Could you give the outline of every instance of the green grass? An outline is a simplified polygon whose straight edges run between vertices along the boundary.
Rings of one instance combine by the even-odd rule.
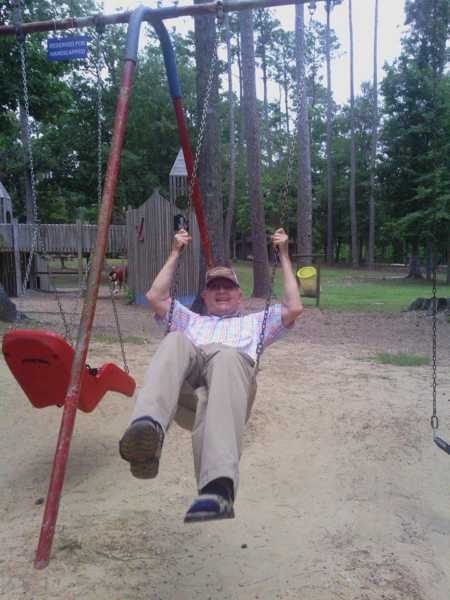
[[[431,282],[421,281],[413,281],[400,277],[395,273],[387,271],[365,271],[348,269],[321,267],[321,286],[320,307],[325,310],[340,312],[363,312],[396,313],[406,310],[412,301],[418,297],[431,297],[432,290]],[[253,274],[252,265],[248,263],[238,262],[234,266],[237,272],[245,295],[250,296],[252,292],[252,285]],[[438,297],[450,297],[450,286],[444,284],[444,274],[441,274],[438,290]],[[275,298],[282,298],[283,293],[281,272],[278,268],[275,283]],[[303,298],[305,306],[315,306],[315,298]]]
[[[430,365],[430,358],[422,355],[417,355],[405,353],[392,354],[392,353],[383,352],[377,354],[374,358],[375,361],[380,364],[386,364],[398,366],[415,366]]]

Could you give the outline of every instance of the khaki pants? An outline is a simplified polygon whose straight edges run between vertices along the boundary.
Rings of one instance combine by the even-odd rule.
[[[232,478],[236,492],[239,482],[239,460],[241,455],[243,435],[256,392],[254,372],[254,361],[246,354],[220,344],[210,344],[197,347],[181,332],[171,332],[164,338],[152,359],[145,376],[144,385],[138,395],[132,419],[147,415],[158,421],[166,431],[173,419],[183,427],[191,429],[195,471],[199,490],[218,477]]]

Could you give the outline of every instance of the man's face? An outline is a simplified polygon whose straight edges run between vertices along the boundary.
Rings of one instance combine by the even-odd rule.
[[[233,284],[233,282],[225,278],[217,278],[210,282],[207,288],[203,291],[202,296],[207,308],[208,314],[219,316],[227,316],[235,314],[238,311],[242,297],[242,293],[241,289]]]

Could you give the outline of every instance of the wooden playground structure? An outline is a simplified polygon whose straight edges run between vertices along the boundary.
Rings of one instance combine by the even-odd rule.
[[[145,303],[145,293],[166,259],[172,242],[174,217],[182,212],[172,202],[168,202],[156,189],[142,206],[127,211],[126,225],[113,225],[109,227],[105,258],[121,258],[127,260],[128,278],[127,284],[131,291],[135,302],[141,304]],[[38,225],[41,244],[39,253],[35,253],[30,279],[30,288],[42,291],[50,291],[51,287],[49,279],[51,275],[69,274],[55,269],[49,273],[45,258],[76,258],[79,269],[72,274],[78,277],[78,283],[73,286],[81,288],[84,280],[87,263],[92,253],[97,234],[97,226],[79,221],[75,224],[42,224]],[[32,246],[34,224],[19,224],[14,218],[10,224],[0,224],[0,281],[9,296],[16,297],[26,293],[22,286],[24,272]],[[195,215],[189,218],[193,242],[186,254],[178,285],[178,293],[181,298],[191,296],[196,293],[199,279],[198,270],[200,251],[199,233]]]
[[[29,284],[32,289],[49,290],[47,274],[40,254],[49,257],[78,257],[80,283],[83,276],[83,259],[91,255],[97,233],[97,226],[80,222],[74,224],[42,224],[38,225],[41,244],[39,251],[35,256]],[[22,286],[24,267],[27,263],[32,247],[33,233],[35,228],[34,224],[19,224],[14,218],[10,224],[0,224],[0,282],[10,297],[21,296],[25,291]],[[113,225],[109,229],[106,256],[126,256],[127,251],[125,226]]]

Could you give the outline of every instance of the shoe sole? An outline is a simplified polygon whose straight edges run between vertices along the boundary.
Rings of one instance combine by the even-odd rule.
[[[143,422],[132,424],[119,442],[119,449],[121,457],[125,460],[130,463],[131,474],[135,477],[141,479],[151,479],[157,476],[159,468],[159,462],[162,444],[161,434],[156,430],[152,424]]]
[[[228,519],[234,519],[235,517],[234,509],[232,509],[231,512],[219,514],[214,513],[205,511],[206,512],[201,512],[191,515],[186,515],[184,519],[184,523],[204,522],[209,521]]]

